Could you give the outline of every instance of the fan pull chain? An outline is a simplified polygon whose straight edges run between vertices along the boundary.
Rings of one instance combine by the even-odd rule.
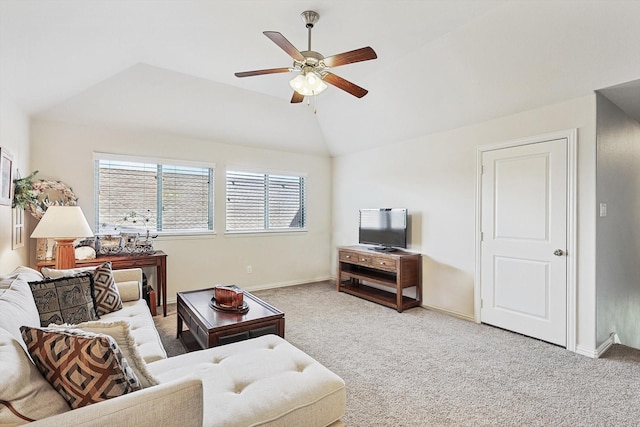
[[[313,113],[317,115],[317,97],[314,91],[312,95],[313,99]],[[311,106],[311,97],[309,96],[307,96],[307,105],[310,106]]]

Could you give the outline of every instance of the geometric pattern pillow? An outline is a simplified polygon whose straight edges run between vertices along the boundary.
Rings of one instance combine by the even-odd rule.
[[[122,301],[119,293],[112,272],[112,266],[111,262],[106,262],[96,268],[94,272],[94,281],[95,293],[96,311],[99,316],[105,314],[122,309]]]
[[[40,316],[41,326],[46,326],[52,323],[70,323],[74,324],[99,318],[96,312],[95,307],[93,273],[82,273],[78,275],[56,279],[47,279],[43,281],[29,283]]]
[[[36,366],[45,378],[60,394],[73,410],[74,409],[136,391],[141,389],[140,383],[126,361],[113,338],[109,336],[78,331],[63,331],[44,328],[34,328],[23,326],[21,332],[29,353]]]
[[[52,324],[47,328],[58,330],[77,330],[97,334],[107,335],[113,338],[116,342],[120,350],[140,382],[141,386],[145,388],[159,384],[158,380],[149,371],[146,363],[140,354],[134,339],[131,334],[130,329],[130,324],[123,320],[109,322],[95,321],[72,325],[65,324],[61,325]]]

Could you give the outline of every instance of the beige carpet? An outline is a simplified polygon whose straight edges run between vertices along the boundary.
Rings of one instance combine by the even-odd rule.
[[[617,426],[638,425],[640,420],[640,352],[620,345],[614,346],[603,358],[595,360],[571,353],[562,348],[502,330],[478,324],[420,308],[415,308],[401,313],[355,297],[337,292],[331,283],[320,283],[254,292],[286,313],[286,339],[341,376],[347,384],[347,411],[343,420],[347,426],[479,426],[490,425],[513,426]],[[155,317],[169,355],[184,351],[175,337],[176,327],[174,304],[167,318]]]

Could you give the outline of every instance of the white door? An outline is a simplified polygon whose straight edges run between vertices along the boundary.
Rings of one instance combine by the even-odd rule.
[[[566,255],[567,237],[567,138],[482,152],[480,277],[481,283],[481,322],[496,326],[566,347],[567,337],[567,261]]]

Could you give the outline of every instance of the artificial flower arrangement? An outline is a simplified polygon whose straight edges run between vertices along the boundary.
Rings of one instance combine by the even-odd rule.
[[[12,203],[12,208],[16,208],[26,209],[28,205],[33,203],[37,203],[37,195],[32,190],[33,179],[38,172],[37,170],[24,178],[17,178],[13,180],[14,186],[14,195]]]

